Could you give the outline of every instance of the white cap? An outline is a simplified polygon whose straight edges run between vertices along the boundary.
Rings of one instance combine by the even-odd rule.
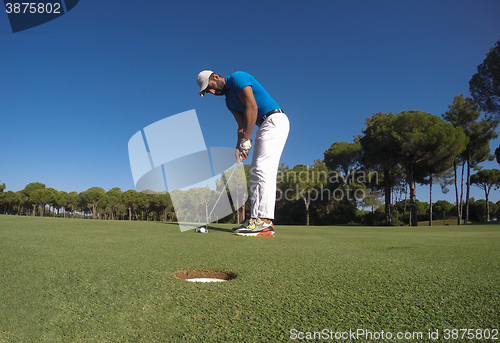
[[[199,84],[200,90],[199,94],[202,98],[204,96],[205,92],[205,90],[208,86],[209,78],[212,74],[213,72],[209,70],[204,70],[198,74],[197,80],[198,86]]]

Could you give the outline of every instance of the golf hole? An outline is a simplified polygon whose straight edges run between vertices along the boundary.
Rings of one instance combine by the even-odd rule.
[[[236,274],[229,272],[225,271],[203,270],[193,270],[187,269],[189,270],[181,270],[176,272],[175,275],[177,278],[192,282],[222,282],[232,280],[236,278]]]

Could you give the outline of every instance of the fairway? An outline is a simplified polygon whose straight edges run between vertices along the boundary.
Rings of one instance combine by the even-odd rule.
[[[397,342],[444,341],[445,329],[490,329],[500,329],[500,225],[487,225],[419,227],[330,227],[276,226],[276,238],[246,238],[230,233],[231,225],[210,225],[208,235],[190,231],[181,233],[176,225],[162,223],[27,217],[0,215],[0,342],[174,342],[197,341],[240,342],[283,342],[321,332],[326,341],[372,341]],[[190,283],[176,278],[174,273],[182,269],[209,269],[229,271],[237,275],[234,280],[218,283]],[[335,339],[332,334],[365,329],[373,335],[356,339]],[[375,339],[382,331],[391,333],[392,339]],[[437,330],[440,340],[428,339],[429,333]],[[396,333],[407,333],[406,338],[396,339]]]

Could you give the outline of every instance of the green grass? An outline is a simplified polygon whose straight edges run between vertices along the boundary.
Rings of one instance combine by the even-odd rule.
[[[432,226],[436,226],[453,225],[459,225],[457,219],[458,218],[447,218],[445,222],[441,219],[434,219],[432,222]],[[418,222],[418,226],[429,226],[429,222],[430,221],[426,220],[424,221],[420,221]],[[468,224],[478,224],[473,222],[472,222],[468,220]],[[465,222],[462,218],[461,223],[463,226]]]
[[[376,332],[422,332],[426,338],[429,330],[459,329],[500,328],[500,225],[485,225],[426,227],[276,227],[277,236],[273,238],[247,238],[230,234],[230,225],[211,226],[208,234],[181,232],[173,224],[0,216],[0,342],[155,342],[208,341],[231,342],[290,341],[290,329],[308,333],[325,329],[336,331],[364,329]],[[225,283],[203,284],[187,282],[174,277],[176,271],[189,268],[225,270],[238,274],[236,279]]]

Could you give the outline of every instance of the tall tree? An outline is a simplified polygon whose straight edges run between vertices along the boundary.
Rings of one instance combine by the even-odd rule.
[[[466,167],[466,181],[465,214],[462,216],[466,224],[468,221],[468,215],[470,192],[470,172],[471,168],[484,161],[489,157],[490,150],[489,146],[490,140],[495,138],[499,135],[495,131],[498,125],[498,121],[491,118],[491,117],[477,121],[481,117],[481,112],[478,104],[469,97],[465,97],[462,95],[455,96],[452,104],[448,105],[449,109],[442,117],[454,126],[462,128],[469,139],[466,148],[460,156],[459,160],[462,164],[462,170]],[[458,185],[455,185],[457,202],[457,208],[459,220],[463,212],[461,209],[462,195],[458,201]],[[454,165],[455,175],[456,174],[457,161]],[[463,172],[462,174],[462,188],[463,190]],[[457,177],[454,181],[457,182]]]
[[[15,201],[15,197],[16,193],[12,191],[9,191],[5,192],[0,192],[0,213],[9,214],[12,212],[12,206]],[[3,213],[2,211],[3,208]]]
[[[82,199],[87,205],[91,209],[92,215],[92,219],[97,219],[98,213],[97,209],[98,205],[99,199],[105,195],[105,190],[100,187],[93,187],[81,193],[80,194],[80,195]]]
[[[76,216],[76,211],[78,207],[79,203],[79,194],[75,191],[71,191],[73,192],[68,193],[68,202],[67,200],[68,205],[71,209],[72,214],[72,218],[75,218]]]
[[[137,220],[137,201],[138,197],[137,194],[139,193],[135,190],[130,189],[132,190],[126,190],[128,191],[122,193],[122,199],[123,203],[127,206],[129,215],[129,220],[133,220],[132,219],[134,213]]]
[[[37,182],[36,182],[26,185],[25,187],[22,191],[22,192],[27,198],[25,202],[26,207],[27,206],[31,205],[32,209],[32,216],[35,216],[36,212],[36,210],[37,202],[32,200],[32,194],[37,190],[45,188],[45,184]]]
[[[349,176],[352,170],[359,166],[362,153],[362,148],[359,142],[350,143],[346,142],[334,142],[331,146],[324,154],[324,162],[328,168],[332,171],[336,171],[340,169],[344,174],[347,178],[348,183],[349,185]]]
[[[116,219],[119,209],[121,202],[121,198],[122,192],[120,188],[115,187],[106,192],[106,203],[105,205],[106,211],[110,217],[111,221],[112,220]]]
[[[393,182],[392,177],[392,171],[398,164],[398,156],[397,156],[394,138],[391,131],[391,126],[395,116],[391,113],[383,113],[379,112],[374,114],[366,120],[367,127],[363,132],[364,136],[360,137],[359,141],[363,149],[362,162],[369,168],[373,167],[383,170],[384,189],[385,201],[385,216],[387,224],[392,222],[391,205],[391,186]]]
[[[156,192],[149,190],[143,190],[145,191],[138,192],[137,195],[137,207],[141,214],[141,220],[144,220],[144,214],[145,216],[146,221],[149,221],[149,216],[151,209],[153,205],[152,200],[152,195]]]
[[[496,131],[499,122],[491,117],[489,117],[478,122],[474,122],[471,126],[471,131],[469,135],[469,142],[466,149],[467,165],[467,182],[466,205],[465,219],[467,223],[468,218],[470,191],[470,172],[471,168],[477,168],[478,164],[484,161],[490,157],[490,141],[497,138],[498,134]]]
[[[55,202],[58,213],[59,216],[59,209],[63,208],[63,217],[66,217],[66,209],[68,205],[69,198],[69,194],[67,192],[63,191],[56,191],[55,196]]]
[[[165,222],[168,220],[168,215],[170,214],[172,220],[174,216],[173,215],[174,208],[169,193],[165,193],[167,194],[155,194],[153,198],[154,207],[157,212],[158,216],[158,220],[161,220],[162,217]]]
[[[330,172],[338,173],[338,171],[341,171],[341,177],[344,185],[340,187],[344,187],[346,192],[351,192],[351,183],[355,177],[356,169],[361,166],[362,151],[362,147],[357,138],[354,143],[343,142],[334,142],[329,149],[324,152],[324,163]],[[353,213],[356,211],[357,201],[353,196],[349,202],[349,197],[342,199],[348,207],[350,207]],[[354,188],[359,188],[359,185],[353,185]]]
[[[477,173],[471,176],[471,182],[477,186],[481,189],[485,191],[486,209],[486,221],[489,221],[489,194],[492,189],[498,189],[500,186],[500,170],[496,169],[492,169],[490,170],[486,169],[482,169]]]
[[[470,92],[473,97],[479,104],[482,110],[495,116],[500,119],[500,40],[498,40],[493,48],[492,47],[486,55],[486,57],[482,64],[477,67],[478,72],[474,74],[469,83],[470,88]]]
[[[411,225],[416,226],[418,222],[417,215],[415,182],[421,180],[425,175],[438,172],[439,169],[455,156],[464,150],[467,138],[461,129],[457,129],[440,118],[431,114],[417,111],[408,111],[399,113],[393,121],[391,126],[397,152],[397,157],[405,171],[410,189],[410,203]]]

